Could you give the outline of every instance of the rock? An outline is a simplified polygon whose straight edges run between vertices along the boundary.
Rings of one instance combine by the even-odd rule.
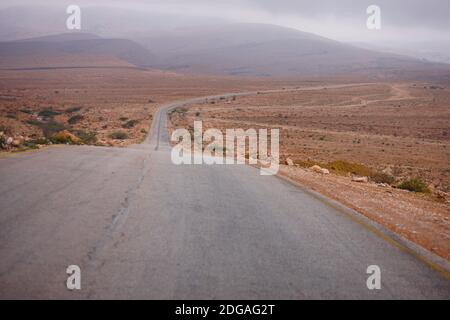
[[[12,143],[11,143],[13,147],[19,147],[21,145],[21,141],[17,139],[15,139],[15,141],[14,139]]]
[[[311,170],[317,173],[322,173],[322,168],[320,166],[316,165],[313,166],[309,168],[311,169]]]
[[[386,167],[386,168],[382,170],[382,173],[392,176],[393,175],[393,171],[391,166],[390,166]]]
[[[368,183],[369,180],[368,177],[363,177],[353,176],[352,179],[353,182],[364,183]]]
[[[8,145],[11,145],[13,142],[14,141],[12,137],[8,137],[6,141],[7,146]]]
[[[319,167],[321,166],[315,165],[309,168],[311,169],[311,170],[317,173],[326,174],[330,174],[330,171],[327,169]]]
[[[294,163],[292,159],[288,158],[286,160],[286,164],[289,166],[294,166]]]

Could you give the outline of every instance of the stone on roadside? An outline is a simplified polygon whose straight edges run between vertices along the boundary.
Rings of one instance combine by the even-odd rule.
[[[364,183],[368,183],[369,180],[368,177],[365,177],[353,176],[352,179],[353,182]]]
[[[286,160],[286,164],[289,166],[294,166],[294,163],[292,159],[288,158]]]
[[[309,168],[311,169],[311,170],[317,173],[322,173],[322,168],[320,166],[316,165],[313,166]]]

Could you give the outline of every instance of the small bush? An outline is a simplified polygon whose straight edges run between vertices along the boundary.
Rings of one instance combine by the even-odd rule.
[[[42,138],[38,138],[30,141],[31,143],[44,145],[49,144],[50,141],[47,139],[43,137]]]
[[[72,133],[71,134],[68,130],[64,130],[53,135],[50,139],[51,142],[57,144],[73,144],[78,145],[82,144],[82,140]]]
[[[58,115],[62,114],[61,113],[57,111],[55,111],[51,109],[43,109],[37,114],[41,117],[47,118],[52,117]]]
[[[21,108],[19,111],[26,114],[32,114],[33,112],[33,111],[27,108]]]
[[[68,119],[68,123],[72,125],[77,123],[83,120],[85,118],[81,115],[75,115],[73,116]]]
[[[71,139],[68,137],[60,135],[56,135],[51,138],[50,139],[52,143],[57,144],[72,144],[72,139]]]
[[[25,147],[33,149],[37,149],[38,147],[38,145],[47,145],[51,142],[48,139],[44,138],[36,138],[38,139],[28,140],[30,141],[25,141],[23,144]]]
[[[30,125],[39,126],[41,126],[42,122],[39,121],[35,119],[29,119],[31,120],[27,120],[26,123]]]
[[[81,107],[75,106],[77,107],[72,107],[65,110],[66,113],[74,113],[79,111],[83,108]]]
[[[109,136],[111,139],[120,140],[124,140],[129,138],[127,137],[129,137],[127,133],[122,131],[116,131],[118,132],[114,132],[109,135]]]
[[[45,137],[49,138],[55,134],[66,129],[66,127],[64,124],[53,121],[51,121],[47,123],[40,123],[40,126],[42,130]]]
[[[392,184],[395,182],[395,178],[392,176],[388,174],[380,172],[376,172],[371,176],[371,180],[375,182],[376,183],[382,183],[391,185]]]
[[[294,161],[295,164],[300,166],[301,167],[305,168],[309,168],[313,166],[318,164],[317,162],[314,162],[310,160],[298,160]],[[322,165],[319,164],[321,167]]]
[[[328,165],[324,165],[325,168],[329,169],[341,174],[346,174],[350,173],[359,176],[366,176],[368,177],[373,175],[373,171],[369,168],[361,164],[351,163],[346,161],[340,160],[339,161],[335,161],[327,164]]]
[[[132,128],[140,122],[137,120],[128,120],[127,122],[122,125],[122,127],[128,129]]]
[[[120,117],[119,120],[122,121],[126,121],[130,118],[124,117]]]
[[[83,130],[78,130],[73,133],[81,140],[81,142],[84,144],[89,144],[87,145],[94,144],[97,142],[97,133],[95,132],[87,132]]]
[[[399,189],[407,190],[412,192],[425,193],[429,193],[430,191],[428,187],[425,182],[424,182],[419,178],[415,178],[403,182],[399,185],[398,186]]]
[[[6,136],[2,134],[1,136],[0,134],[0,149],[2,149],[6,144]]]

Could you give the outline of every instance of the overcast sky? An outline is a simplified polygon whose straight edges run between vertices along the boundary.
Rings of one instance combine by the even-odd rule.
[[[403,42],[427,40],[450,42],[450,0],[129,0],[125,1],[115,0],[97,0],[93,1],[73,0],[66,3],[85,5],[110,5],[137,8],[154,12],[170,13],[197,16],[217,17],[223,19],[241,22],[258,22],[271,23],[295,28],[329,37],[338,40],[356,42]],[[366,26],[367,15],[366,10],[368,6],[374,4],[381,8],[382,18],[382,29],[378,31],[368,30]],[[66,1],[14,0],[1,0],[1,6],[11,6],[21,4],[61,3]]]

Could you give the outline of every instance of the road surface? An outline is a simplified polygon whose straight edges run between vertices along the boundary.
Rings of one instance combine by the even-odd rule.
[[[274,176],[261,176],[256,168],[243,165],[175,165],[171,164],[166,123],[166,110],[194,101],[201,102],[202,98],[167,105],[155,115],[151,132],[144,144],[124,149],[82,146],[54,147],[36,152],[18,154],[0,159],[0,298],[129,299],[292,299],[450,299],[450,282],[442,275],[412,255],[386,241],[341,212],[312,196],[302,189]],[[81,269],[81,290],[70,291],[66,289],[66,267],[77,264]],[[368,290],[366,269],[370,265],[378,265],[381,270],[382,290]]]

